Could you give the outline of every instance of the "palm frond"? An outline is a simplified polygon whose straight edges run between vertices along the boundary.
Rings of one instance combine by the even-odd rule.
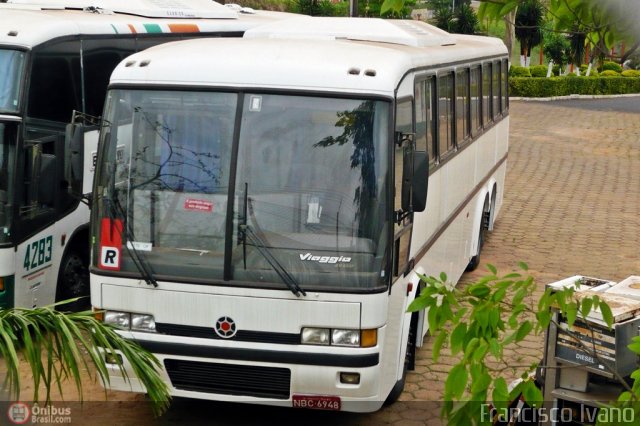
[[[0,309],[0,356],[6,363],[7,373],[4,385],[17,400],[20,396],[19,353],[22,353],[33,375],[34,391],[33,400],[38,402],[40,385],[44,386],[46,395],[44,399],[46,403],[50,401],[52,387],[55,386],[62,394],[62,382],[72,379],[82,399],[82,382],[81,373],[83,369],[89,372],[90,376],[99,378],[108,387],[109,375],[102,353],[112,355],[117,360],[120,371],[125,380],[129,379],[121,360],[127,360],[139,381],[146,389],[153,405],[154,414],[160,415],[168,408],[170,401],[169,389],[160,374],[161,364],[155,356],[132,341],[126,339],[119,334],[114,327],[103,323],[96,319],[93,312],[64,313],[55,310],[54,306],[29,309],[18,308]],[[120,353],[122,358],[114,355]]]

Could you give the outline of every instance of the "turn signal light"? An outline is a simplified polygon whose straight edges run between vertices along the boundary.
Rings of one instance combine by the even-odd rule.
[[[5,289],[4,280],[5,279],[0,277],[0,292],[3,292]]]
[[[361,335],[360,342],[361,347],[373,347],[377,345],[377,329],[366,329],[361,331]]]

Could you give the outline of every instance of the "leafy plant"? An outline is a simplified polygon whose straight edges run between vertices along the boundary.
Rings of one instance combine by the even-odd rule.
[[[5,385],[16,399],[20,398],[19,352],[23,354],[29,366],[33,378],[34,390],[33,401],[39,401],[39,384],[45,384],[45,403],[50,402],[52,389],[56,388],[62,394],[62,383],[67,380],[73,380],[80,395],[82,396],[82,385],[81,374],[82,368],[101,379],[105,384],[109,384],[109,374],[103,358],[104,354],[110,355],[119,362],[118,366],[123,376],[127,379],[127,374],[122,364],[122,358],[117,355],[116,350],[129,362],[136,376],[145,387],[153,405],[154,413],[159,415],[168,408],[170,401],[169,389],[160,375],[160,362],[150,353],[135,343],[120,336],[113,327],[97,320],[91,311],[75,313],[65,313],[55,310],[53,306],[31,309],[14,308],[10,309],[0,309],[0,356],[6,364],[7,374]],[[98,348],[102,348],[105,354],[100,353]]]
[[[537,66],[532,66],[529,68],[531,76],[534,77],[546,77],[547,75],[548,70],[548,66],[544,65],[535,65]]]
[[[605,61],[600,68],[601,71],[605,71],[609,70],[614,71],[617,73],[621,73],[623,70],[622,66],[620,64],[610,61]]]
[[[626,70],[622,71],[621,75],[624,77],[630,77],[635,78],[640,77],[640,71],[638,70],[634,70],[628,69],[630,70]]]
[[[606,73],[614,73],[614,75],[602,77],[602,73],[598,76],[568,78],[564,77],[538,78],[519,78],[515,77],[509,79],[509,90],[510,96],[521,97],[542,97],[565,96],[574,94],[589,95],[600,95],[640,93],[640,79],[621,76],[612,71],[606,71]]]
[[[443,347],[448,346],[452,355],[458,357],[458,362],[451,368],[445,383],[443,415],[451,425],[466,424],[479,424],[487,420],[484,404],[490,400],[498,413],[506,411],[509,403],[521,395],[531,407],[539,407],[543,399],[542,393],[530,376],[538,365],[511,365],[504,356],[506,348],[525,339],[529,334],[544,332],[554,319],[551,308],[557,309],[571,327],[579,315],[585,317],[597,309],[606,323],[611,326],[613,319],[610,307],[596,296],[579,298],[574,297],[575,289],[546,290],[536,305],[531,299],[536,286],[532,276],[523,274],[529,269],[525,263],[519,263],[522,273],[515,272],[500,276],[494,266],[487,265],[490,273],[461,289],[451,288],[444,273],[439,278],[420,276],[426,286],[407,309],[412,312],[428,309],[427,318],[430,331],[434,339],[433,348],[433,361],[437,362]],[[506,380],[502,375],[505,371],[517,371],[523,380],[509,392]]]
[[[602,77],[618,77],[622,75],[618,72],[613,70],[605,70],[598,74]]]
[[[509,76],[512,77],[532,77],[532,75],[530,69],[522,66],[518,66],[512,65],[509,70]]]

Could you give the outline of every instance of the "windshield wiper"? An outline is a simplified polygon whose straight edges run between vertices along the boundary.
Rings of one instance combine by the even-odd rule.
[[[123,218],[123,232],[126,242],[125,247],[136,268],[140,273],[145,283],[154,287],[158,287],[158,283],[154,277],[150,266],[143,255],[135,248],[133,233],[129,226],[129,222],[126,218],[126,214],[118,198],[118,191],[114,184],[111,190],[112,197],[106,200],[109,204],[108,211],[112,224],[115,217],[118,216]]]
[[[306,296],[306,292],[299,286],[297,282],[270,251],[265,243],[262,239],[247,222],[247,208],[249,200],[248,197],[248,184],[245,182],[244,205],[242,223],[239,224],[239,236],[243,245],[243,256],[244,266],[246,270],[246,241],[248,236],[254,246],[276,273],[292,292],[295,296],[300,297],[300,295]]]

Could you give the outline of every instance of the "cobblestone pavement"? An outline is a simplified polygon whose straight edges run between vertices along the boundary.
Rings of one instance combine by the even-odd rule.
[[[640,271],[640,114],[609,110],[599,111],[587,100],[567,102],[511,102],[511,134],[504,204],[493,233],[489,235],[482,252],[482,264],[491,263],[504,273],[516,268],[518,260],[527,262],[541,292],[546,283],[577,274],[619,280]],[[159,420],[152,420],[148,406],[140,395],[110,392],[108,403],[87,403],[83,409],[73,413],[74,424],[132,424],[190,424],[264,424],[268,423],[354,425],[387,424],[410,425],[439,425],[437,401],[441,400],[446,376],[455,360],[445,354],[436,366],[431,360],[431,341],[427,339],[417,355],[417,369],[408,375],[406,389],[399,402],[376,413],[364,414],[317,412],[190,400],[176,400],[168,413]],[[506,351],[510,364],[528,365],[541,359],[544,336],[535,336]],[[481,266],[476,272],[463,275],[461,286],[485,273]],[[105,395],[97,384],[89,392],[91,400],[102,399]]]
[[[546,283],[578,274],[620,281],[628,276],[640,273],[640,116],[636,113],[593,110],[592,100],[570,102],[512,102],[510,108],[510,146],[504,203],[498,220],[483,249],[482,264],[491,263],[504,273],[517,268],[518,260],[527,263],[541,293]],[[444,388],[444,381],[454,359],[444,356],[437,366],[431,360],[430,341],[419,351],[416,371],[409,374],[402,401],[441,400]],[[531,336],[505,352],[514,365],[528,365],[541,359],[544,336]],[[487,272],[481,268],[462,277],[461,286]],[[606,101],[596,101],[607,110]]]

